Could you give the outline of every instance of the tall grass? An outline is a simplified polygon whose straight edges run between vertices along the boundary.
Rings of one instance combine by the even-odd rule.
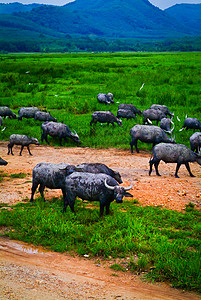
[[[177,143],[183,143],[189,146],[189,138],[193,131],[179,132],[186,115],[201,119],[200,94],[200,80],[201,58],[200,53],[114,53],[92,54],[62,54],[12,55],[0,55],[0,106],[7,105],[16,113],[21,106],[36,106],[45,111],[49,111],[59,120],[67,124],[71,129],[75,129],[80,137],[83,147],[120,147],[128,149],[130,140],[129,131],[136,124],[142,124],[142,117],[128,121],[124,119],[122,128],[117,126],[114,130],[104,125],[97,124],[96,128],[92,130],[89,125],[92,113],[97,110],[109,110],[116,114],[119,103],[131,103],[141,110],[148,108],[154,103],[167,105],[175,115],[174,119],[175,125],[175,135]],[[39,139],[41,135],[40,122],[25,119],[21,122],[15,120],[5,119],[4,124],[6,130],[0,134],[0,139],[7,140],[10,134],[15,132],[33,135]],[[96,97],[99,92],[113,92],[115,104],[109,106],[98,103]],[[51,144],[59,144],[58,140],[51,139]],[[151,146],[143,145],[139,146],[146,149],[151,149]],[[67,145],[74,146],[72,141]],[[144,88],[139,90],[144,82]],[[176,119],[177,115],[181,122]]]

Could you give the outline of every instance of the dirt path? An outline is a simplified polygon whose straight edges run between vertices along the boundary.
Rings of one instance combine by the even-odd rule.
[[[95,261],[47,251],[39,247],[35,248],[21,243],[0,238],[0,299],[94,299],[195,299],[201,299],[201,297],[197,295],[175,290],[164,284],[150,284],[143,282],[136,276],[128,272],[124,273],[112,271],[105,262],[100,264]],[[179,179],[174,178],[175,165],[161,163],[159,169],[162,177],[157,177],[154,171],[152,176],[148,176],[150,154],[143,152],[132,155],[127,151],[114,149],[102,150],[83,148],[56,148],[48,146],[31,146],[33,156],[29,156],[25,148],[20,158],[19,154],[20,148],[16,146],[13,149],[15,156],[7,156],[7,142],[0,142],[0,156],[8,161],[8,166],[1,166],[0,170],[10,174],[22,172],[28,174],[24,179],[14,179],[7,176],[0,185],[0,202],[11,204],[30,198],[31,184],[32,177],[31,173],[34,166],[40,162],[45,162],[77,164],[84,162],[102,162],[121,173],[125,185],[129,184],[131,177],[134,181],[134,186],[131,192],[141,205],[160,205],[165,208],[181,211],[185,209],[185,205],[191,202],[195,204],[196,208],[200,210],[201,192],[201,167],[196,164],[191,164],[191,170],[196,177],[190,178],[184,166],[179,171]],[[46,199],[60,195],[61,191],[53,190],[47,190],[45,195]]]

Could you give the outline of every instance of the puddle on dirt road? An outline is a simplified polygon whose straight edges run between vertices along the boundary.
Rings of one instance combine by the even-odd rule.
[[[1,244],[2,240],[0,240],[0,250],[4,250],[5,251],[10,248],[23,252],[27,254],[44,254],[48,252],[49,251],[42,249],[44,248],[38,247],[37,247],[26,245],[21,242],[6,241],[2,243]]]

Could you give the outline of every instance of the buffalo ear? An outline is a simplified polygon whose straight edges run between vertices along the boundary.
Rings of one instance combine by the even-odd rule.
[[[124,196],[127,197],[133,197],[133,195],[128,192],[125,192]]]

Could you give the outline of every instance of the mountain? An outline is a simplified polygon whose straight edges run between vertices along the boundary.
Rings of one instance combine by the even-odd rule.
[[[30,11],[35,8],[43,5],[39,4],[35,4],[37,3],[26,5],[24,5],[20,3],[16,2],[13,3],[7,4],[1,4],[0,2],[0,14],[11,14],[17,12],[25,12]]]
[[[153,5],[147,0],[82,0],[77,0],[62,6],[40,5],[36,7],[28,6],[29,10],[24,12],[24,9],[18,10],[9,15],[4,14],[0,16],[0,39],[3,31],[5,37],[7,32],[13,31],[20,35],[19,30],[23,31],[24,36],[32,34],[36,36],[42,33],[49,36],[64,36],[68,34],[75,36],[82,36],[86,35],[91,36],[109,38],[142,38],[146,39],[175,38],[185,36],[195,36],[201,35],[200,27],[192,26],[193,22],[185,22],[175,14],[169,10],[163,11]],[[22,7],[16,3],[15,6]],[[186,20],[188,14],[186,10]],[[9,8],[11,4],[7,4]],[[188,19],[190,19],[191,14]]]
[[[201,31],[201,4],[177,4],[165,10],[170,16],[176,18],[186,26],[193,28],[196,28],[200,33]]]

